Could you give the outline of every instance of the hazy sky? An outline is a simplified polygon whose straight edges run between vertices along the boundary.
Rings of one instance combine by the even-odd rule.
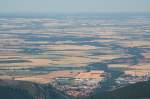
[[[80,12],[150,12],[150,0],[0,0],[0,13],[14,13],[21,12],[23,13],[27,12],[31,12],[52,13],[62,13],[71,12],[75,13]]]

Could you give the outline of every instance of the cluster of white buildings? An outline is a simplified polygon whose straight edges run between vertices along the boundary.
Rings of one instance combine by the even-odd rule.
[[[126,86],[130,84],[134,84],[138,82],[141,82],[150,80],[150,75],[140,76],[124,75],[120,77],[115,80],[115,81],[117,85],[116,87],[115,85],[115,88],[122,87]]]
[[[54,82],[51,84],[60,90],[63,91],[68,92],[66,93],[72,96],[86,96],[90,94],[92,92],[93,92],[94,89],[100,86],[100,82],[104,81],[107,75],[108,74],[103,71],[85,71],[87,72],[82,72],[75,76],[76,77],[70,78],[55,78]]]

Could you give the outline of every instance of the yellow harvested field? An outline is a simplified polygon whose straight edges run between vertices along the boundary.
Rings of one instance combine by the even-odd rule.
[[[145,64],[131,65],[133,66],[126,64],[109,64],[108,67],[111,68],[120,68],[124,69],[124,73],[127,75],[136,76],[144,76],[150,74],[150,64]]]
[[[110,40],[111,39],[106,40],[108,39],[103,39],[101,40],[93,40],[97,42],[98,42],[102,43],[100,42],[106,43],[116,41],[112,39]]]
[[[51,50],[89,50],[96,49],[96,47],[87,45],[82,46],[78,45],[67,45],[63,44],[57,45],[59,44],[55,45],[48,45],[47,47]]]
[[[45,41],[40,41],[36,42],[38,41],[34,42],[35,41],[29,42],[29,41],[26,43],[31,44],[42,44],[40,45],[44,44],[42,45],[47,44],[49,44],[49,42]]]
[[[86,57],[64,57],[63,59],[59,59],[55,61],[52,61],[51,64],[56,65],[72,65],[73,67],[73,65],[77,67],[84,66],[85,64],[83,63],[87,63],[91,61],[91,59]]]
[[[150,70],[127,70],[129,71],[125,71],[126,76],[127,75],[136,76],[142,76],[149,75],[150,74]]]
[[[16,67],[29,68],[43,66],[47,66],[51,61],[52,60],[44,59],[27,59],[27,62],[16,63],[12,63],[10,64],[6,63],[0,64],[0,67],[4,67],[4,66],[8,67],[13,66],[14,67],[15,66]],[[11,60],[10,58],[9,60]],[[7,60],[8,60],[8,59],[7,58]],[[29,62],[28,63],[28,61],[29,61]]]
[[[150,70],[150,64],[140,64],[136,66],[131,66],[130,69],[141,70]]]
[[[127,56],[116,54],[110,54],[108,55],[102,55],[90,56],[91,60],[95,62],[101,61],[114,59],[117,58],[125,57]]]
[[[0,76],[0,80],[13,80],[13,77],[4,75],[2,76]]]
[[[101,55],[97,55],[95,56],[86,54],[84,51],[60,51],[61,55],[64,55],[63,58],[53,59],[48,59],[47,57],[45,58],[39,58],[35,56],[32,59],[32,56],[27,56],[29,57],[25,56],[24,57],[18,56],[8,56],[2,57],[8,60],[14,60],[12,59],[7,59],[8,58],[12,57],[13,58],[13,57],[20,60],[26,60],[26,62],[22,62],[16,63],[15,62],[10,64],[11,63],[2,63],[1,62],[0,67],[11,67],[11,66],[16,68],[17,67],[28,68],[39,67],[52,66],[56,65],[54,66],[63,66],[67,65],[73,67],[73,66],[78,67],[87,66],[89,63],[94,62],[101,62],[107,60],[109,60],[122,57],[127,57],[125,56],[120,54],[116,55],[118,54]],[[42,57],[44,56],[39,56]]]
[[[147,53],[142,53],[142,55],[146,58],[150,58],[150,52],[145,52]]]
[[[125,47],[134,47],[145,46],[150,47],[150,41],[146,41],[142,40],[144,41],[140,40],[134,40],[136,41],[131,40],[133,41],[120,41],[121,45]]]
[[[104,71],[91,71],[89,72],[82,72],[78,74],[75,78],[80,79],[90,79],[88,78],[95,79],[103,79],[104,77],[103,73],[104,75]],[[103,76],[102,77],[102,75],[103,75]]]
[[[76,57],[77,56],[86,57],[87,55],[86,51],[57,51],[59,52],[57,53],[61,53],[61,55],[63,55],[67,57],[68,56],[72,57],[72,56]],[[58,52],[56,51],[54,51],[56,52]]]
[[[108,67],[111,68],[129,68],[129,65],[125,64],[109,64]]]
[[[75,70],[72,71],[66,70],[62,71],[59,71],[51,72],[47,74],[41,75],[30,76],[24,77],[26,76],[22,77],[15,77],[15,80],[28,81],[40,83],[44,84],[52,82],[54,78],[61,78],[59,77],[63,78],[63,77],[67,78],[71,78],[86,79],[93,79],[91,78],[95,79],[99,79],[99,80],[103,79],[105,75],[104,71],[90,71],[90,72]]]
[[[125,71],[125,74],[135,76],[144,76],[150,74],[150,64],[140,64],[136,66],[133,66],[129,67],[127,71]]]
[[[33,62],[28,65],[36,65],[34,66],[41,65],[48,65],[50,62],[50,60],[46,59],[29,59],[29,61]]]
[[[123,56],[119,55],[116,55],[112,54],[114,55],[104,55],[90,56],[85,56],[87,57],[83,56],[69,56],[71,57],[67,56],[69,57],[65,56],[64,58],[55,60],[50,62],[50,64],[55,65],[67,65],[67,64],[78,67],[85,66],[86,66],[91,62],[101,62],[106,60],[110,60],[115,58],[119,58]]]
[[[80,71],[70,71],[64,70],[66,71],[59,71],[51,72],[47,74],[43,75],[39,75],[26,77],[16,77],[15,80],[19,80],[28,81],[40,83],[44,84],[49,83],[53,80],[52,79],[60,77],[71,77],[72,78],[76,76]]]

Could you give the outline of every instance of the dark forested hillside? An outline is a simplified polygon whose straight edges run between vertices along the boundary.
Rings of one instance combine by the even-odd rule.
[[[57,90],[49,85],[43,85],[29,82],[17,81],[7,81],[1,80],[0,83],[0,99],[72,99],[74,98],[70,97],[64,93]],[[146,81],[148,82],[142,82],[131,85],[112,91],[100,93],[98,90],[96,91],[91,95],[87,97],[79,97],[76,99],[150,99],[150,81]]]
[[[146,81],[148,82],[141,82],[131,85],[130,85],[126,87],[121,88],[113,91],[101,93],[98,92],[98,90],[91,95],[91,96],[84,98],[82,99],[150,99],[150,81]]]
[[[33,99],[33,97],[25,90],[24,90],[17,88],[13,88],[6,86],[0,86],[0,96],[1,98],[0,99]]]
[[[49,85],[43,85],[29,82],[17,81],[2,81],[1,79],[0,84],[0,99],[71,99],[69,98],[68,97],[68,96],[52,87]]]

